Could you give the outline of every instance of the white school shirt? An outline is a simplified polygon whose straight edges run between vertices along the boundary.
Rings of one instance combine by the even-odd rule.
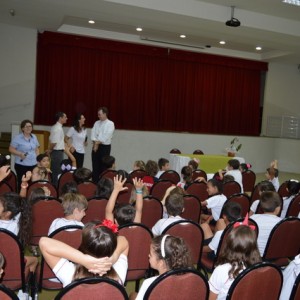
[[[240,170],[230,170],[226,172],[225,175],[230,175],[234,177],[234,181],[238,182],[240,184],[241,188],[241,193],[243,193],[243,187],[242,178],[242,174]]]
[[[50,143],[56,144],[53,149],[56,150],[63,150],[65,149],[64,142],[64,133],[61,122],[60,124],[58,121],[56,124],[51,127],[49,139],[50,141]]]
[[[72,145],[75,149],[77,153],[85,154],[85,142],[87,134],[87,129],[82,129],[80,132],[76,131],[74,127],[70,127],[66,135],[67,137],[72,138]]]
[[[179,216],[170,216],[166,219],[164,218],[157,221],[157,222],[152,228],[152,232],[154,236],[158,236],[162,234],[163,230],[169,226],[171,224],[179,220],[183,220],[183,218]]]
[[[275,225],[282,220],[281,218],[275,215],[269,214],[255,214],[250,217],[257,223],[259,231],[258,229],[258,233],[259,232],[257,240],[258,248],[261,255],[262,256],[263,256],[266,245],[271,232]]]
[[[77,266],[73,263],[64,258],[61,258],[58,262],[53,269],[53,271],[55,275],[60,281],[63,285],[63,287],[64,287],[72,282],[76,267]],[[128,260],[126,255],[122,254],[121,254],[119,258],[115,264],[113,266],[114,269],[118,275],[121,281],[121,284],[124,284],[126,278],[128,266]]]
[[[284,197],[283,200],[283,205],[281,213],[281,217],[280,215],[281,218],[285,218],[285,216],[287,212],[290,202],[294,199],[295,195],[293,195],[289,197]]]
[[[99,120],[95,122],[91,132],[91,140],[94,141],[99,141],[104,145],[110,145],[112,140],[113,135],[115,128],[114,123],[108,119],[104,120],[106,121],[101,121]]]
[[[208,245],[209,248],[214,251],[215,254],[217,254],[217,250],[219,245],[222,234],[224,231],[225,230],[220,230],[218,231],[217,231],[211,241]]]
[[[214,270],[209,280],[209,290],[218,295],[217,300],[225,300],[229,289],[234,280],[233,278],[229,278],[229,277],[228,273],[231,268],[231,264],[227,263],[225,263],[225,264],[217,266]]]
[[[300,271],[300,254],[295,257],[295,258],[283,271],[283,284],[280,297],[280,300],[285,300],[290,299],[290,295],[297,276],[299,275]]]
[[[278,177],[274,177],[271,181],[271,179],[269,180],[273,185],[275,189],[276,192],[278,192],[280,184],[279,182],[279,178]]]
[[[21,214],[22,213],[18,213],[13,219],[7,220],[0,220],[0,228],[6,229],[7,230],[11,232],[16,235],[18,235],[19,231],[19,221]]]
[[[252,206],[251,204],[250,210],[255,214],[257,210],[257,208],[259,204],[260,200],[259,199],[254,201],[253,200]]]
[[[82,222],[74,220],[70,220],[63,218],[55,218],[57,219],[53,220],[52,224],[51,224],[48,232],[48,236],[53,232],[58,229],[65,226],[74,225],[78,225],[83,227],[85,225]]]
[[[207,202],[207,208],[210,208],[212,212],[212,215],[215,221],[217,221],[220,217],[221,211],[225,202],[226,202],[227,198],[225,195],[221,194],[220,195],[216,195],[211,197],[206,200]]]
[[[139,291],[135,300],[143,300],[146,292],[151,284],[160,276],[154,276],[150,278],[144,280],[142,285],[140,289],[139,290]]]

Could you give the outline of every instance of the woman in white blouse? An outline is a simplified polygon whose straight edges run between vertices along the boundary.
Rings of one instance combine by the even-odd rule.
[[[73,154],[76,160],[77,168],[82,168],[83,166],[85,150],[85,146],[87,145],[87,130],[84,125],[85,123],[85,119],[84,115],[80,113],[81,114],[77,114],[75,118],[73,127],[71,127],[68,131],[66,135],[66,142],[69,144],[71,153]],[[70,140],[71,138],[72,142],[70,144]]]

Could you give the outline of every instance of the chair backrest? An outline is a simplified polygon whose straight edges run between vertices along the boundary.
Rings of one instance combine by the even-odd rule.
[[[223,184],[223,194],[228,198],[233,195],[239,193],[241,193],[241,187],[239,183],[235,181],[229,181]]]
[[[102,277],[93,277],[91,278],[85,278],[74,281],[59,292],[59,293],[55,298],[55,300],[64,300],[83,299],[87,299],[94,300],[92,299],[104,300],[108,299],[119,300],[127,300],[128,298],[125,288],[116,281],[108,278]]]
[[[48,231],[52,222],[54,219],[64,217],[64,212],[60,200],[56,199],[43,199],[36,202],[32,207],[32,236],[31,243],[35,245],[39,245],[38,244],[40,237],[48,235]]]
[[[97,189],[97,185],[94,183],[90,181],[86,181],[86,182],[81,183],[77,185],[78,191],[79,193],[83,195],[87,198],[90,198],[94,196],[96,192]]]
[[[270,234],[263,256],[263,260],[272,261],[275,263],[278,263],[274,260],[285,258],[292,258],[299,254],[300,248],[300,219],[295,217],[291,217],[284,219],[275,225]]]
[[[288,207],[287,212],[285,217],[298,217],[300,210],[300,194],[299,194],[293,198],[290,203]]]
[[[186,193],[192,195],[196,196],[201,202],[206,200],[208,199],[207,186],[204,182],[193,182],[193,183],[189,185],[186,189]]]
[[[204,170],[198,169],[196,170],[194,170],[192,174],[192,179],[193,181],[197,179],[198,177],[202,177],[205,178],[206,182],[207,180],[207,174]]]
[[[198,149],[197,149],[193,151],[193,154],[198,155],[203,155],[204,153],[202,150]]]
[[[60,196],[62,193],[62,191],[61,190],[64,185],[68,182],[74,181],[73,173],[74,175],[73,171],[68,171],[63,173],[59,176],[57,190]]]
[[[298,276],[297,276],[291,292],[290,299],[291,300],[299,300],[300,298],[300,274],[299,272]]]
[[[89,222],[93,220],[100,220],[100,221],[105,219],[105,210],[108,200],[107,198],[99,197],[93,197],[88,200],[88,206],[85,212],[86,214],[82,220],[83,223],[85,223]]]
[[[184,210],[182,214],[181,213],[182,218],[194,221],[194,222],[199,223],[200,219],[201,209],[201,205],[200,201],[196,196],[192,195],[184,195]]]
[[[175,148],[174,148],[169,152],[172,154],[181,154],[181,151],[179,149]]]
[[[168,180],[172,182],[173,184],[177,184],[180,180],[180,176],[176,171],[172,170],[168,170],[164,172],[163,172],[161,176],[158,178],[161,180]]]
[[[196,300],[200,299],[207,300],[209,295],[209,290],[208,283],[204,276],[199,272],[195,270],[191,269],[175,269],[167,272],[158,277],[149,287],[146,292],[144,298],[146,300],[170,300],[168,299],[176,300],[183,299]]]
[[[289,195],[289,193],[287,189],[287,185],[288,181],[284,181],[286,182],[283,182],[280,186],[278,190],[278,194],[283,198],[284,197],[288,197]]]
[[[0,285],[0,299],[3,300],[19,300],[18,296],[10,289],[7,287],[1,284]]]
[[[81,243],[82,237],[82,227],[77,225],[70,225],[59,228],[50,234],[49,237],[63,242],[74,248],[78,249]],[[62,284],[58,281],[48,280],[56,277],[52,270],[45,261],[43,257],[42,257],[40,265],[39,280],[39,289],[43,288],[54,289],[62,289]]]
[[[2,283],[9,288],[15,290],[22,288],[25,292],[25,270],[24,251],[16,235],[6,229],[0,228],[0,251],[3,255],[5,259],[5,271],[2,276]]]
[[[244,172],[242,172],[242,180],[244,192],[252,192],[253,189],[255,185],[256,179],[256,175],[252,170],[248,170]]]
[[[241,207],[241,216],[244,217],[245,217],[248,212],[249,214],[250,206],[250,199],[248,195],[247,194],[239,193],[240,194],[235,194],[229,197],[226,201],[223,206],[224,207],[225,204],[229,202],[233,202],[238,203]],[[221,217],[223,213],[223,208],[222,210],[220,216]]]
[[[184,239],[190,250],[193,263],[194,264],[199,264],[201,256],[204,237],[204,234],[202,228],[196,223],[190,220],[180,220],[171,224],[163,230],[162,235],[167,234],[173,235],[174,236],[178,236]]]
[[[106,170],[104,171],[100,174],[99,179],[101,179],[103,177],[111,179],[113,181],[114,181],[114,177],[117,175],[117,171],[115,170]]]
[[[142,279],[145,275],[145,273],[149,268],[149,257],[150,247],[151,241],[153,236],[151,231],[144,225],[139,223],[132,223],[130,224],[122,225],[119,229],[119,235],[125,236],[128,241],[129,245],[128,264],[128,269],[127,274],[126,281]]]
[[[130,173],[129,176],[131,179],[131,180],[135,178],[142,179],[143,177],[148,175],[149,174],[145,171],[140,169],[136,170],[135,170]]]
[[[0,183],[0,195],[1,195],[8,192],[12,192],[13,190],[11,186],[10,187],[9,183],[3,181],[1,182]]]
[[[266,263],[260,263],[250,267],[239,274],[230,287],[226,299],[236,300],[239,299],[247,300],[258,299],[262,299],[275,300],[279,299],[281,289],[283,280],[281,270],[276,266],[272,264]]]
[[[11,170],[10,173],[3,181],[9,184],[9,185],[12,189],[12,191],[16,192],[18,188],[17,187],[17,178],[15,172]]]
[[[127,190],[122,191],[118,194],[116,202],[118,203],[129,204],[131,198],[131,194],[134,187],[133,183],[127,181],[123,186],[128,188],[127,189]]]
[[[47,187],[50,191],[52,197],[57,198],[58,196],[57,190],[55,186],[48,181],[46,180],[37,180],[39,181],[35,181],[30,184],[27,191],[27,195],[30,195],[32,191],[33,190],[40,187]]]
[[[155,183],[154,183],[150,190],[150,195],[160,200],[160,202],[163,198],[167,189],[174,184],[171,181],[167,180],[161,180]]]
[[[250,200],[250,204],[251,206],[254,201],[259,199],[260,198],[259,191],[259,184],[260,183],[256,184],[252,191]]]
[[[161,201],[156,198],[152,196],[145,196],[143,200],[143,209],[141,223],[148,227],[150,229],[155,225],[158,220],[162,219],[163,215],[163,207]]]

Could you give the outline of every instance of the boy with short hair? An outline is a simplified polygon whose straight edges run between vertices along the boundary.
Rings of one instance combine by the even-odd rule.
[[[227,170],[224,175],[223,172],[223,170],[219,170],[219,175],[221,180],[223,180],[223,177],[227,175],[231,175],[233,176],[235,181],[239,183],[241,187],[241,191],[243,194],[243,192],[242,174],[239,168],[240,166],[240,162],[236,159],[230,159],[228,162],[227,166]]]
[[[84,168],[79,168],[75,170],[73,175],[74,179],[77,184],[83,183],[91,180],[92,176],[92,171],[90,169],[86,168],[82,167]]]
[[[258,246],[261,256],[263,256],[266,245],[270,234],[272,230],[277,223],[281,221],[281,217],[278,217],[281,209],[282,202],[281,198],[278,193],[270,191],[262,193],[260,197],[260,206],[264,213],[262,214],[255,214],[250,217],[256,222],[258,226],[259,231],[257,242]]]
[[[214,251],[214,255],[212,255],[212,259],[216,254],[220,240],[221,237],[224,230],[228,224],[240,218],[241,218],[241,205],[235,202],[228,202],[224,204],[222,211],[222,217],[217,221],[215,229],[215,234],[213,234],[213,233],[210,226],[209,225],[209,220],[208,220],[200,225],[203,230],[204,234],[204,241],[203,252],[210,252]]]
[[[105,167],[105,170],[115,170],[116,166],[115,161],[115,157],[114,157],[110,155],[107,155],[103,157],[102,160],[103,167]]]
[[[159,178],[164,172],[169,170],[170,169],[169,160],[165,158],[161,158],[158,160],[158,164],[159,170],[155,176],[155,177]]]
[[[152,228],[152,232],[154,236],[158,236],[162,234],[163,230],[171,224],[179,220],[180,220],[184,219],[179,215],[184,211],[184,199],[182,194],[177,193],[173,194],[170,194],[166,199],[165,206],[167,211],[168,217],[169,218],[164,218],[157,221],[157,222]]]
[[[81,221],[82,219],[85,215],[85,210],[87,209],[88,203],[86,197],[81,194],[77,193],[66,193],[62,198],[62,205],[64,212],[64,218],[58,218],[53,221],[49,229],[48,235],[49,235],[56,230],[64,226],[71,225],[78,225],[83,227],[84,225]]]

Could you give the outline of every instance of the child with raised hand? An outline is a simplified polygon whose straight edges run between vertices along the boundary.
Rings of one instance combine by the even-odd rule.
[[[144,295],[149,287],[158,277],[162,275],[169,270],[173,270],[181,268],[187,268],[192,267],[191,257],[190,252],[185,242],[182,238],[169,235],[164,235],[153,238],[150,246],[149,263],[152,268],[158,271],[159,275],[146,279],[143,283],[138,293],[132,293],[130,296],[130,300],[140,300],[144,299]]]
[[[275,188],[273,184],[269,181],[265,180],[259,183],[258,184],[258,191],[260,196],[263,192],[272,191],[270,192],[275,192]],[[260,199],[256,199],[258,200],[253,201],[252,206],[251,204],[249,215],[251,216],[256,213],[258,205],[259,205]]]
[[[200,162],[199,159],[195,158],[194,158],[188,162],[188,166],[191,168],[192,172],[198,169],[199,163]]]
[[[47,263],[53,271],[56,276],[62,283],[64,287],[74,280],[88,277],[103,276],[116,280],[121,284],[124,284],[126,277],[128,266],[128,261],[127,259],[129,247],[128,242],[124,236],[117,236],[118,229],[116,224],[108,220],[104,220],[102,223],[95,221],[86,224],[82,232],[82,242],[78,250],[64,243],[57,240],[45,237],[41,237],[39,244],[42,253]]]
[[[62,205],[64,212],[64,218],[56,218],[52,223],[49,229],[48,234],[49,235],[56,230],[62,227],[70,225],[78,225],[83,227],[84,225],[81,221],[83,220],[82,219],[85,215],[85,210],[87,209],[88,203],[86,199],[86,197],[81,194],[77,193],[66,193],[62,198]]]
[[[209,209],[211,209],[212,216],[211,216],[207,214],[201,214],[201,220],[205,222],[208,218],[211,219],[213,218],[217,222],[220,217],[220,216],[223,206],[227,199],[225,195],[222,194],[223,190],[223,183],[220,181],[216,179],[209,179],[207,183],[207,190],[209,197],[207,200],[201,202],[201,206],[205,206]]]
[[[300,183],[299,181],[294,179],[290,179],[287,183],[287,190],[289,194],[289,196],[283,198],[283,205],[281,213],[281,218],[285,218],[288,208],[290,203],[300,191]]]
[[[129,204],[120,204],[116,205],[116,202],[119,192],[126,190],[128,188],[123,186],[126,181],[126,177],[123,181],[122,176],[114,176],[114,188],[106,206],[105,215],[106,219],[110,220],[118,224],[118,225],[122,225],[134,222],[141,223],[143,204],[143,198],[142,191],[144,184],[141,179],[134,178],[133,181],[137,196],[136,199],[136,203],[135,208]]]
[[[219,299],[217,300],[225,300],[229,289],[235,278],[245,269],[257,263],[261,262],[260,254],[257,246],[255,229],[239,223],[235,223],[234,227],[225,240],[225,244],[216,263],[216,267],[213,272],[209,280],[210,293],[209,298],[211,300]]]
[[[23,247],[28,246],[30,242],[32,230],[31,207],[30,203],[24,199],[18,194],[13,192],[9,192],[2,195],[0,195],[0,227],[7,230],[11,232],[17,236],[20,242]],[[30,271],[34,272],[38,263],[37,257],[26,256],[26,266]]]
[[[276,193],[279,189],[279,185],[280,186],[278,175],[279,175],[278,165],[278,161],[276,160],[275,160],[270,163],[270,167],[268,168],[267,168],[265,176],[266,176],[267,180],[271,182],[274,186]]]

